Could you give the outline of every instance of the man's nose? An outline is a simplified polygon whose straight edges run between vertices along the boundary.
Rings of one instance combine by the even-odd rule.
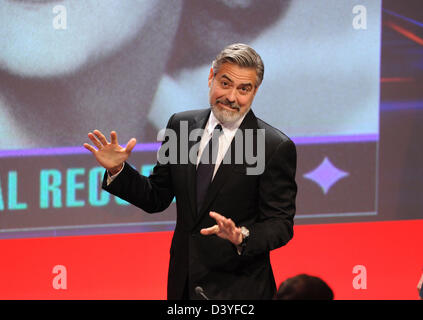
[[[227,100],[231,103],[235,103],[236,101],[236,89],[231,89],[227,94],[226,99],[227,97]]]

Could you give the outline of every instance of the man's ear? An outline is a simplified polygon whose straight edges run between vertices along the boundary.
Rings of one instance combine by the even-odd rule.
[[[211,87],[211,83],[213,79],[214,75],[214,73],[213,68],[210,68],[210,72],[208,78],[208,85],[209,89]]]

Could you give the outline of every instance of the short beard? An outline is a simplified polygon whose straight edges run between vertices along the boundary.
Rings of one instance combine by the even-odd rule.
[[[211,104],[211,108],[214,115],[222,124],[233,123],[234,123],[240,119],[246,112],[248,112],[249,108],[241,112],[240,111],[240,106],[236,104],[233,104],[217,99],[214,104]],[[233,112],[225,109],[218,106],[218,103],[222,103],[235,109]]]

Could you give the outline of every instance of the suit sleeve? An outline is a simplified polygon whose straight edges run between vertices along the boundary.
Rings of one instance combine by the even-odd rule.
[[[105,172],[102,185],[102,188],[112,194],[117,196],[149,213],[161,212],[167,208],[173,200],[174,194],[172,183],[172,179],[169,164],[161,164],[157,161],[152,173],[148,178],[142,175],[127,163],[125,165],[121,173],[107,186],[107,172]],[[173,117],[172,115],[168,123],[167,128],[170,128]],[[167,142],[166,139],[162,145]]]
[[[250,226],[246,226],[250,231],[250,236],[242,254],[246,256],[262,254],[285,245],[293,236],[293,229],[295,210],[296,209],[295,202],[297,187],[295,180],[296,166],[296,151],[295,144],[289,139],[280,143],[266,164],[265,170],[260,178],[259,187],[259,195],[258,216],[256,222]]]

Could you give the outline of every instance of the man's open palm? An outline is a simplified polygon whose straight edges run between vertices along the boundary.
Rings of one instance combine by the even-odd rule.
[[[111,132],[111,142],[109,143],[103,134],[98,130],[94,130],[93,133],[88,133],[88,137],[97,148],[98,149],[94,148],[91,144],[84,143],[85,148],[92,152],[99,164],[109,171],[113,174],[120,170],[123,164],[128,158],[132,150],[136,144],[136,139],[134,138],[130,139],[125,148],[122,147],[118,144],[117,133],[114,131]]]

